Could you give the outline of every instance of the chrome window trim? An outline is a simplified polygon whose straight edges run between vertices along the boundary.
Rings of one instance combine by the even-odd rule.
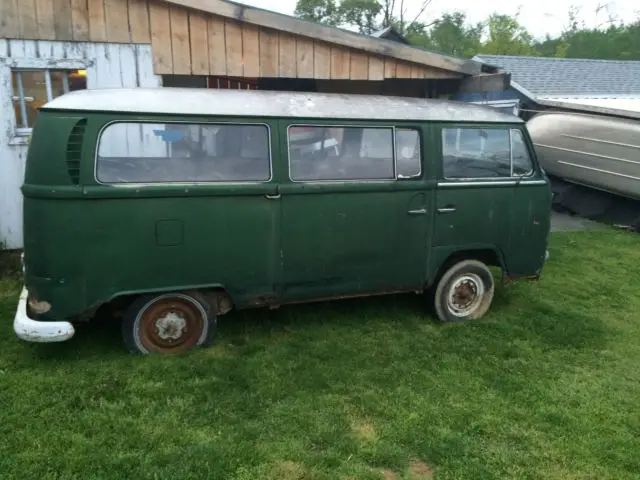
[[[369,183],[379,183],[398,182],[395,150],[395,126],[391,125],[376,126],[352,124],[335,124],[333,125],[321,124],[292,123],[287,126],[286,136],[287,144],[287,153],[288,178],[292,183],[299,184],[341,184],[345,183],[350,184],[360,183],[364,182]],[[350,128],[373,129],[382,129],[391,130],[392,136],[392,144],[393,166],[394,176],[389,178],[371,179],[342,179],[300,180],[296,180],[292,178],[290,139],[289,131],[293,127],[306,127],[329,128]]]
[[[524,179],[529,179],[535,177],[535,170],[529,150],[526,150],[531,164],[531,170],[525,175],[514,175],[513,154],[513,141],[514,131],[519,132],[522,137],[523,142],[526,148],[526,144],[522,130],[511,127],[504,128],[491,125],[476,126],[472,126],[442,127],[440,138],[442,149],[441,151],[442,177],[445,183],[454,183],[458,182],[463,183],[470,181],[475,182],[485,182],[489,184],[493,184],[503,181],[512,181],[522,183]],[[459,178],[447,177],[444,173],[444,157],[445,135],[447,130],[457,130],[456,136],[457,146],[459,149],[460,129],[479,130],[500,130],[509,132],[510,171],[510,176],[506,177],[469,177]]]
[[[273,163],[272,140],[272,130],[270,124],[257,122],[216,122],[206,121],[196,122],[174,121],[165,121],[153,122],[145,120],[135,120],[129,121],[116,120],[105,123],[98,132],[97,139],[94,144],[95,148],[93,167],[93,180],[99,185],[108,186],[118,188],[135,188],[151,186],[173,186],[180,187],[184,186],[215,185],[227,186],[232,185],[261,185],[271,183],[274,178]],[[167,182],[153,182],[119,183],[103,182],[98,179],[97,172],[100,140],[105,130],[110,126],[118,123],[147,125],[160,124],[204,125],[226,125],[249,126],[263,126],[267,128],[268,137],[269,169],[270,176],[267,180],[253,181],[207,181],[189,182],[185,181]]]

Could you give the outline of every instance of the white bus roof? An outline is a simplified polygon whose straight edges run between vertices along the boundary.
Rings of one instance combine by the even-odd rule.
[[[320,119],[468,122],[522,123],[522,119],[489,107],[463,102],[377,95],[308,93],[304,92],[241,90],[181,88],[137,88],[125,89],[116,88],[75,91],[56,98],[42,107],[43,110],[59,110],[187,115],[208,115],[242,117],[278,117]]]

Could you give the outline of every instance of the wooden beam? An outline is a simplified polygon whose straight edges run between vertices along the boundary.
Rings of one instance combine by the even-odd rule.
[[[191,59],[189,35],[190,35],[187,11],[182,8],[170,7],[170,14],[171,36],[172,51],[173,73],[187,75],[191,74]]]
[[[244,69],[244,77],[257,78],[260,76],[261,65],[262,33],[255,26],[246,24],[242,26],[242,58]]]
[[[241,24],[235,21],[225,21],[225,28],[226,60],[226,65],[227,75],[232,76],[244,76],[243,61],[242,57],[243,53],[242,48],[242,29]]]
[[[190,42],[191,64],[191,73],[194,75],[209,75],[210,70],[209,61],[207,19],[204,15],[198,12],[191,11],[189,14],[189,28],[190,32],[189,37]]]
[[[350,80],[369,80],[369,56],[364,53],[354,51],[351,52],[350,67]]]
[[[89,24],[90,40],[94,42],[104,42],[107,38],[104,5],[103,0],[88,0]],[[161,8],[157,4],[155,8]]]
[[[153,58],[154,72],[159,75],[173,73],[173,69],[171,32],[169,8],[154,1],[149,2],[149,12]]]
[[[20,0],[19,5],[19,26],[20,38],[25,39],[37,39],[37,20],[35,0]]]
[[[323,79],[331,79],[331,49],[329,45],[324,43],[316,42],[314,45],[314,76],[310,78]]]
[[[398,62],[392,59],[385,59],[384,66],[384,77],[387,78],[396,78],[397,63]]]
[[[411,78],[411,65],[404,62],[399,62],[397,63],[396,72],[396,78]]]
[[[368,76],[370,81],[380,81],[384,80],[385,75],[385,64],[384,60],[380,57],[374,56],[369,56],[369,72]]]
[[[0,38],[17,38],[19,34],[18,5],[17,0],[2,0],[0,3]]]
[[[339,47],[331,47],[331,79],[342,80],[348,80],[350,77],[350,68],[351,58],[350,51],[347,49]]]
[[[55,36],[56,40],[69,41],[73,39],[72,16],[70,0],[54,0],[53,4],[54,8],[53,16]]]
[[[128,0],[129,14],[129,26],[131,34],[131,42],[139,44],[146,44],[151,43],[149,19],[147,0]]]
[[[227,75],[226,56],[225,27],[225,21],[221,17],[211,16],[207,19],[208,40],[209,62],[210,74],[223,76]]]
[[[127,3],[120,0],[104,0],[104,8],[106,24],[107,41],[115,43],[130,43],[131,39],[129,31],[128,10]]]
[[[507,90],[511,84],[511,74],[507,73],[498,73],[494,74],[485,74],[464,78],[460,83],[458,90],[461,93],[467,93],[486,92]]]
[[[296,37],[285,33],[279,35],[279,69],[278,76],[281,78],[297,78]]]
[[[398,42],[370,37],[319,24],[306,22],[296,18],[240,4],[233,3],[222,0],[164,0],[169,3],[199,10],[231,19],[297,35],[317,39],[321,39],[327,42],[376,54],[433,67],[471,75],[480,73],[480,63],[446,56],[411,47]]]
[[[279,53],[279,37],[277,32],[271,30],[261,29],[260,32],[260,76],[262,77],[273,78],[278,77]]]
[[[75,41],[89,41],[90,37],[88,2],[85,0],[71,0],[72,17],[73,39]]]
[[[314,42],[303,37],[296,37],[296,62],[297,78],[314,78]]]
[[[52,19],[54,18],[53,11],[53,3],[49,0],[36,0],[37,22],[37,27],[38,39],[47,40],[55,40],[55,31]],[[2,7],[0,7],[0,32],[2,29],[1,25],[3,21]],[[10,2],[0,2],[5,4]]]

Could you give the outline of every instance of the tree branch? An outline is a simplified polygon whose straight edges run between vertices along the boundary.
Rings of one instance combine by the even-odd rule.
[[[408,24],[410,25],[416,22],[420,17],[426,11],[427,7],[431,4],[432,0],[425,0],[422,5],[418,13],[413,20]]]

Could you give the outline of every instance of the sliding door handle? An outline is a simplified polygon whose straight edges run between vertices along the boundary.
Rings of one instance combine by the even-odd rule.
[[[411,215],[426,215],[427,213],[427,209],[425,208],[421,209],[412,210],[408,211],[408,214]]]
[[[438,208],[437,211],[439,213],[444,214],[448,213],[452,213],[456,212],[456,208],[454,207],[446,207],[442,208]]]
[[[281,198],[281,193],[280,195],[279,193],[274,195],[268,194],[265,195],[266,198],[272,200],[276,200]]]

